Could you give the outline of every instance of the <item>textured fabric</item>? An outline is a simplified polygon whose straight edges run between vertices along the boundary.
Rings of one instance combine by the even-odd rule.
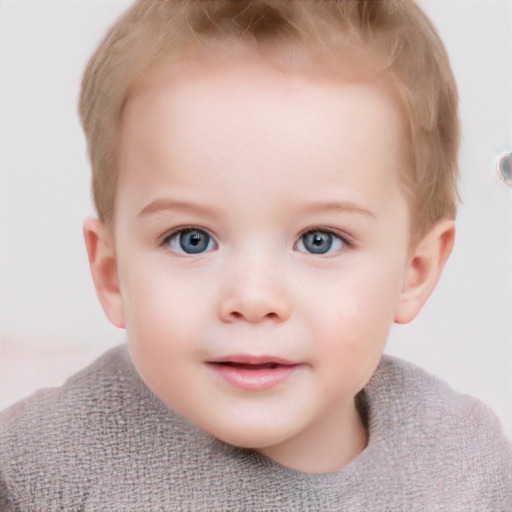
[[[342,471],[326,474],[305,474],[286,468],[255,452],[233,448],[211,437],[169,409],[147,389],[136,374],[125,347],[118,347],[107,353],[60,388],[43,390],[2,412],[0,511],[167,511],[241,511],[439,511],[512,511],[512,453],[495,417],[476,400],[453,392],[446,385],[410,364],[386,356],[358,399],[368,423],[369,443],[363,452]]]

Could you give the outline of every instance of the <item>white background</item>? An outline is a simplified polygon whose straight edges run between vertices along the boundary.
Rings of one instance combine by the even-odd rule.
[[[106,29],[131,1],[125,0],[0,0],[0,289],[1,383],[0,408],[44,386],[57,385],[107,348],[122,341],[125,333],[108,325],[96,300],[89,273],[81,233],[82,220],[93,212],[89,196],[89,172],[84,143],[76,112],[80,80],[85,64]],[[418,319],[409,326],[393,326],[388,351],[417,363],[449,382],[454,388],[480,397],[500,415],[508,435],[512,437],[512,189],[498,180],[493,164],[499,152],[512,149],[512,2],[508,0],[423,0],[419,2],[435,22],[448,48],[459,84],[463,133],[461,158],[463,205],[460,209],[456,247],[440,285]]]

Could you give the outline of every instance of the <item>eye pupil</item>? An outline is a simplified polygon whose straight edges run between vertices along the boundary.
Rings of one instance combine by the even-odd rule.
[[[313,244],[316,246],[322,246],[324,242],[324,237],[319,235],[315,235],[313,238]]]
[[[198,246],[201,241],[201,236],[196,233],[189,235],[189,243],[194,246]]]
[[[320,254],[324,254],[330,250],[333,242],[333,238],[331,234],[327,233],[317,232],[311,232],[306,234],[305,233],[303,240],[304,246],[309,253]]]
[[[194,254],[203,252],[207,249],[210,240],[210,236],[206,233],[196,230],[191,231],[185,231],[180,234],[179,241],[181,249],[185,252]]]

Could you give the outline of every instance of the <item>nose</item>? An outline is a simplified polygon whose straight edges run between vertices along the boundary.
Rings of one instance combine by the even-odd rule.
[[[254,324],[266,321],[278,323],[286,321],[291,315],[292,307],[290,296],[285,285],[283,275],[264,264],[248,265],[238,271],[230,272],[228,283],[223,290],[219,304],[219,317],[225,323],[244,322]]]

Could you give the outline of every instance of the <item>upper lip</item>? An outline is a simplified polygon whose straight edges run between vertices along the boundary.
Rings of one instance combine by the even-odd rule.
[[[294,366],[300,364],[300,363],[280,357],[265,355],[257,356],[245,354],[235,354],[221,357],[206,361],[209,363],[251,365],[258,366],[272,364],[286,366]]]

